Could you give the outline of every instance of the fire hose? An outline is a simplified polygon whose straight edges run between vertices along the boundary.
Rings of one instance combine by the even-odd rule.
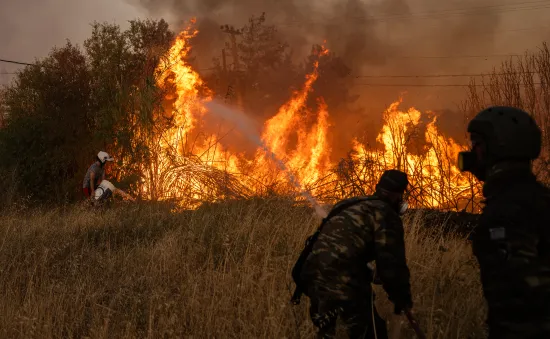
[[[425,335],[421,329],[417,321],[412,314],[411,309],[405,309],[404,313],[405,313],[407,319],[410,325],[413,329],[419,339],[426,339]],[[377,284],[376,268],[370,263],[366,264],[373,272],[373,278],[372,283],[376,285]],[[371,311],[373,315],[373,324],[375,327],[374,316],[374,291],[371,287]],[[376,333],[376,329],[375,332]]]

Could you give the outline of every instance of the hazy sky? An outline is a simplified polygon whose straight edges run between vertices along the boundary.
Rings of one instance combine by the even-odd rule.
[[[239,4],[247,1],[223,0],[49,0],[0,0],[0,58],[13,59],[32,62],[35,57],[44,57],[54,45],[63,45],[67,39],[80,44],[90,33],[90,24],[93,20],[115,22],[125,26],[127,20],[142,17],[163,17],[174,23],[174,8],[185,8],[190,15],[189,9],[194,9],[200,15],[208,5],[198,6],[197,3],[211,4],[222,3],[223,7],[217,7],[213,15],[218,18],[242,23],[249,13],[238,16],[226,9],[233,7],[239,8]],[[488,18],[484,23],[484,30],[477,33],[482,34],[492,33],[491,25],[498,28],[497,34],[489,37],[488,42],[494,38],[495,48],[508,52],[521,52],[525,49],[544,40],[550,31],[550,26],[546,19],[550,13],[550,0],[511,0],[443,1],[431,9],[432,5],[440,0],[411,0],[407,1],[391,0],[362,0],[366,3],[383,4],[390,9],[390,15],[397,10],[391,10],[392,3],[409,6],[408,10],[414,14],[423,14],[429,11],[455,10],[493,8],[500,17]],[[385,35],[397,43],[406,43],[408,39],[418,40],[417,36],[400,36],[404,32],[411,35],[420,26],[427,28],[424,32],[428,34],[419,48],[428,48],[430,44],[430,34],[445,34],[445,21],[453,20],[442,15],[438,18],[421,16],[410,22],[410,27],[404,31],[402,26],[405,21],[397,18],[394,25],[401,25],[392,30],[387,21],[379,22],[378,29],[383,30]],[[315,13],[328,14],[321,11],[325,3],[344,3],[349,0],[318,0]],[[270,6],[257,6],[252,12],[258,12]],[[269,3],[274,0],[253,0],[259,4]],[[288,1],[296,4],[302,1]],[[274,12],[267,11],[269,16]],[[6,63],[1,66],[8,67]],[[448,28],[455,24],[451,23]]]
[[[2,58],[8,58],[32,62],[35,57],[42,57],[46,55],[53,45],[63,45],[66,39],[80,43],[90,34],[90,23],[95,20],[113,22],[124,24],[128,19],[147,16],[146,12],[121,0],[0,0],[0,49]]]
[[[80,45],[90,33],[90,22],[105,21],[118,23],[124,26],[129,19],[164,17],[176,31],[178,22],[197,14],[200,23],[211,22],[202,32],[208,42],[219,38],[219,23],[243,25],[251,14],[267,13],[269,21],[276,22],[284,37],[295,50],[309,51],[311,44],[328,39],[330,48],[346,58],[356,74],[422,74],[487,72],[503,59],[494,54],[522,53],[527,49],[534,49],[550,36],[550,24],[547,20],[550,14],[550,0],[474,0],[452,1],[430,0],[168,0],[0,0],[0,59],[10,59],[28,62],[46,56],[54,45],[64,45],[66,38]],[[409,88],[409,96],[421,97],[428,105],[437,106],[438,98],[454,88]],[[466,79],[359,79],[368,83],[454,83]],[[0,73],[12,72],[20,67],[0,62]],[[374,97],[380,89],[367,86],[362,90],[366,97]],[[203,54],[219,52],[218,48],[209,45],[202,48]],[[350,20],[351,16],[375,16],[376,20]],[[404,56],[448,56],[451,58],[401,58]],[[469,55],[490,55],[485,58],[463,58]],[[0,74],[0,83],[9,79],[10,75]],[[209,63],[211,55],[204,55],[204,63]]]
[[[37,58],[41,58],[47,56],[53,46],[64,45],[67,38],[75,43],[82,44],[83,40],[89,36],[91,31],[90,23],[94,21],[101,21],[115,22],[124,25],[128,20],[149,15],[146,11],[121,0],[0,0],[0,59],[6,59],[27,62],[32,62]],[[0,62],[0,73],[12,72],[22,66],[14,65]]]

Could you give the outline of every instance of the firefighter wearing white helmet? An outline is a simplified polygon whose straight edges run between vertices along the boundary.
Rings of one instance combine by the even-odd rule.
[[[95,161],[88,169],[84,178],[83,183],[83,191],[84,195],[88,198],[93,198],[95,194],[95,190],[98,186],[105,178],[105,164],[114,160],[107,152],[101,151],[97,154]]]

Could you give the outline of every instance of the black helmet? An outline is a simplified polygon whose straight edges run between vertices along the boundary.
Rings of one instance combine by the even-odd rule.
[[[536,159],[540,155],[542,139],[541,131],[532,117],[526,112],[517,108],[502,106],[492,106],[480,112],[472,119],[468,125],[467,132],[478,134],[484,141],[486,145],[488,161],[492,163],[504,160],[531,160]]]
[[[382,174],[376,187],[375,195],[386,201],[401,215],[408,209],[408,203],[403,199],[403,195],[405,192],[409,183],[407,174],[401,171],[392,169],[393,170],[387,170]]]
[[[406,173],[397,170],[391,169],[393,170],[386,170],[382,175],[379,180],[378,184],[376,186],[377,189],[381,189],[385,190],[389,192],[402,194],[406,189],[409,184],[408,178]]]

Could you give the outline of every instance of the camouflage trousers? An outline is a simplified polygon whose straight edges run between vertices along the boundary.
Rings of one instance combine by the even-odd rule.
[[[318,328],[317,338],[322,339],[336,338],[337,321],[339,318],[349,339],[388,339],[387,328],[385,320],[380,317],[370,297],[352,302],[348,302],[329,305],[321,300],[311,299],[310,316],[314,325]]]

